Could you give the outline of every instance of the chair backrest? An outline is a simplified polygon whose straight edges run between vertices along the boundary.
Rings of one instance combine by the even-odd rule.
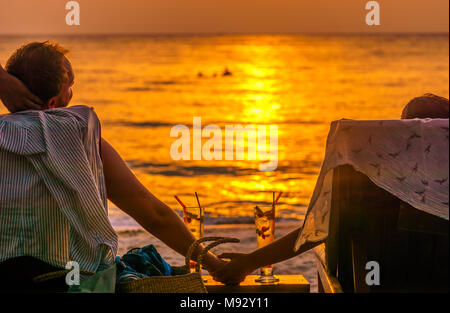
[[[421,291],[425,292],[436,291],[448,291],[449,268],[448,221],[436,217],[413,208],[371,182],[368,177],[347,165],[338,167],[334,171],[329,235],[326,244],[326,260],[329,273],[337,277],[345,292],[371,291],[396,292]],[[380,268],[380,285],[369,286],[365,283],[366,265],[367,261],[376,261]]]

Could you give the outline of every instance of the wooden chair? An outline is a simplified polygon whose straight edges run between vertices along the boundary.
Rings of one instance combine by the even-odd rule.
[[[319,292],[449,292],[449,248],[448,221],[420,211],[403,202],[371,182],[368,177],[346,165],[334,169],[329,235],[326,243],[315,249],[318,274]],[[370,286],[366,285],[366,265],[368,261],[377,261],[380,267],[380,286]]]

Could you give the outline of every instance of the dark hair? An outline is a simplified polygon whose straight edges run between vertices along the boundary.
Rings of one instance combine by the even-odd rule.
[[[402,119],[427,118],[449,118],[449,100],[443,97],[438,96],[430,93],[428,93],[420,97],[417,97],[411,100],[405,107],[402,113]]]
[[[63,85],[67,79],[65,70],[63,66],[64,55],[69,51],[56,44],[47,42],[32,42],[21,47],[14,52],[7,62],[6,67],[6,71],[20,80],[27,86],[30,91],[41,99],[45,104],[53,97],[57,96],[60,92]]]

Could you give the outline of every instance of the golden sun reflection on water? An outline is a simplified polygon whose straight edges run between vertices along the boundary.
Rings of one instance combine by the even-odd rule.
[[[281,108],[280,100],[278,94],[280,91],[278,86],[282,86],[283,82],[279,80],[281,76],[277,76],[276,69],[279,65],[279,62],[272,58],[268,58],[267,55],[272,55],[276,52],[277,46],[264,46],[259,49],[255,48],[248,51],[252,55],[244,56],[252,59],[252,63],[243,64],[241,69],[244,75],[238,83],[238,89],[247,91],[241,98],[243,106],[243,112],[241,120],[247,123],[271,123],[275,121],[283,120],[283,116],[278,113]]]

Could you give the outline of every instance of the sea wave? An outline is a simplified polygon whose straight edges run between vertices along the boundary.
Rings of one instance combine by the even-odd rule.
[[[127,164],[133,169],[141,169],[147,174],[168,176],[172,177],[175,176],[186,177],[206,175],[230,175],[234,177],[250,175],[260,172],[257,166],[254,168],[241,166],[222,166],[218,165],[212,166],[199,166],[187,165],[176,163],[162,163],[148,162],[140,160],[127,160]],[[303,160],[302,162],[293,161],[285,164],[278,164],[277,170],[278,170],[284,173],[294,173],[300,175],[317,175],[319,166],[321,165],[316,162]]]
[[[237,226],[254,225],[254,217],[223,217],[209,218],[205,217],[205,227],[224,226],[230,226],[228,227]],[[118,224],[114,223],[114,219],[111,224],[119,236],[136,236],[146,232],[141,226],[135,223],[131,223],[128,225],[122,224],[124,223]],[[276,218],[276,225],[281,225],[288,224],[301,226],[303,222],[303,219],[287,218]]]
[[[168,81],[148,81],[144,82],[147,84],[154,85],[173,85],[180,84],[180,82],[174,80],[170,80]]]
[[[182,124],[190,128],[193,127],[192,123],[182,123],[184,122],[177,123],[166,121],[131,121],[103,120],[101,123],[114,126],[120,126],[140,128],[150,128],[167,127],[171,127]],[[330,124],[324,121],[308,120],[288,120],[286,121],[260,122],[256,123],[259,125],[274,125],[272,124],[281,125],[317,125]],[[216,125],[222,127],[226,125],[230,125],[235,123],[235,121],[213,121],[211,122],[207,122],[208,125]],[[246,123],[249,124],[257,124],[255,123]],[[132,91],[137,91],[136,89]]]
[[[128,92],[142,92],[157,91],[161,91],[164,89],[159,88],[141,87],[126,87],[128,88],[124,88],[123,91]]]

